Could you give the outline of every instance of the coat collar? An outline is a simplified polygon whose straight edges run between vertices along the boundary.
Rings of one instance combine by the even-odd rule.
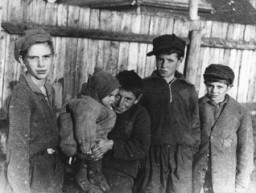
[[[186,80],[182,74],[180,72],[176,71],[175,72],[174,76],[176,80],[179,80],[186,83],[190,85],[194,85],[193,84]],[[159,74],[157,70],[153,71],[153,72],[150,77],[154,78],[158,78],[163,79]]]
[[[52,101],[53,92],[52,94],[53,89],[52,91],[52,86],[48,83],[46,81],[45,86],[47,92],[47,96],[44,94],[42,92],[37,85],[35,85],[30,77],[26,72],[25,74],[21,75],[20,80],[19,78],[20,83],[29,87],[34,93],[43,95],[43,96],[48,98],[51,105]]]

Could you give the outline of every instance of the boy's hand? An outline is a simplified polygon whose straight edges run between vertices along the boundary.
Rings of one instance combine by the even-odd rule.
[[[113,148],[113,145],[114,141],[112,140],[105,139],[101,139],[99,140],[98,140],[95,146],[92,150],[92,159],[97,160],[102,158],[105,153]]]

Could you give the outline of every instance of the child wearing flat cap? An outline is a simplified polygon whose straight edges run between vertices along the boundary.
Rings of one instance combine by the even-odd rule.
[[[7,176],[8,182],[13,193],[31,193],[33,192],[62,193],[63,175],[63,168],[58,151],[59,137],[59,132],[57,126],[56,112],[53,107],[54,95],[54,88],[46,81],[51,71],[54,58],[54,47],[50,34],[40,28],[33,28],[25,31],[23,36],[16,41],[14,55],[16,60],[26,68],[26,72],[20,76],[19,81],[15,87],[9,101],[8,110],[9,130],[7,146]]]
[[[250,175],[253,169],[253,136],[251,119],[249,111],[226,93],[231,89],[235,77],[232,69],[227,66],[219,64],[211,64],[205,69],[204,78],[207,92],[205,96],[199,99],[199,110],[201,122],[201,142],[199,150],[194,157],[193,180],[193,193],[199,193],[203,189],[205,193],[241,193],[245,192],[250,180]]]
[[[153,50],[146,55],[149,56],[155,56],[156,66],[156,70],[151,73],[153,74],[143,80],[143,94],[142,103],[149,113],[151,122],[151,145],[148,156],[146,158],[145,171],[141,170],[135,185],[140,193],[164,193],[168,192],[177,193],[188,193],[192,191],[192,166],[193,156],[198,149],[200,141],[200,133],[198,99],[194,85],[184,79],[182,74],[177,71],[184,58],[186,42],[174,34],[165,34],[153,39]]]

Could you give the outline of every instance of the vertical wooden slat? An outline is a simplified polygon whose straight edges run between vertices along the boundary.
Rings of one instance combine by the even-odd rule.
[[[129,50],[129,43],[127,42],[120,42],[119,48],[118,61],[118,67],[119,71],[121,71],[127,69],[128,64]],[[120,24],[120,30],[122,31],[129,32],[131,24],[131,14],[123,13],[121,17],[122,17],[122,20]]]
[[[242,56],[241,65],[239,71],[238,87],[237,96],[237,100],[240,102],[246,102],[248,87],[249,79],[250,63],[250,52],[245,50],[245,51],[242,52]]]
[[[139,47],[138,43],[132,43],[134,42],[130,43],[129,48],[128,66],[127,67],[128,70],[133,70],[137,72],[138,59]],[[131,32],[136,34],[140,32],[141,19],[141,15],[137,15],[133,14],[131,20]]]

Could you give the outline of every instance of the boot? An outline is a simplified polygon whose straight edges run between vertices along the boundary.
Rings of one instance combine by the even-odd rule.
[[[76,177],[76,181],[80,188],[87,193],[103,193],[100,188],[100,187],[97,186],[88,181],[87,175],[88,173],[87,165],[85,160],[82,160],[81,163],[79,163],[78,169]]]
[[[88,178],[89,182],[90,182],[94,185],[98,186],[104,193],[106,193],[110,191],[110,188],[105,178],[102,173],[102,160],[95,161],[91,161],[91,160],[87,162],[88,164]]]

